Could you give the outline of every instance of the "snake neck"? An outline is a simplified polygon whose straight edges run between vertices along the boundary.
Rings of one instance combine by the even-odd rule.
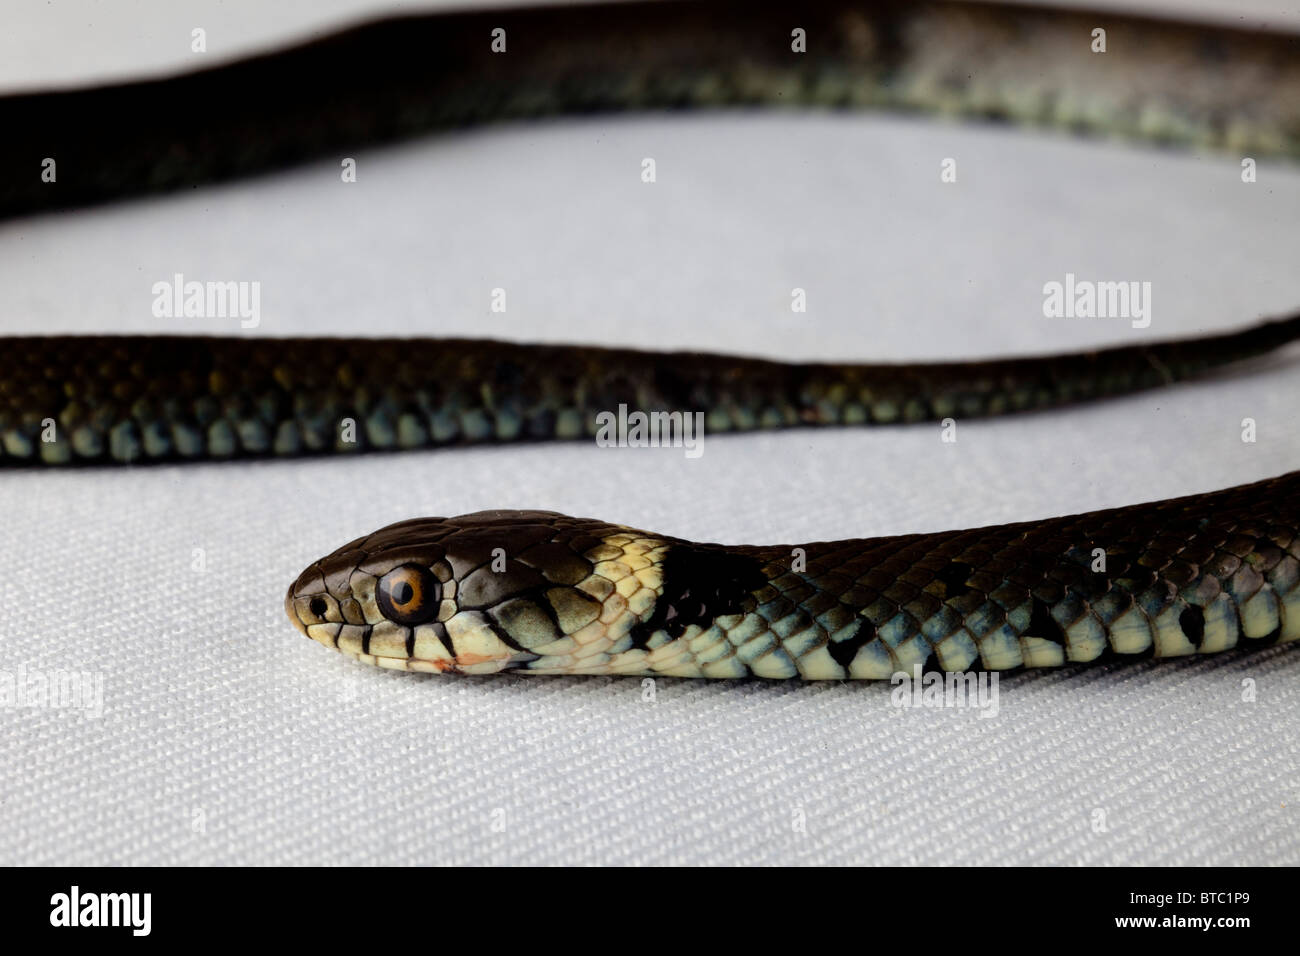
[[[962,531],[786,546],[732,547],[677,542],[667,546],[657,566],[663,578],[654,607],[630,625],[610,658],[613,666],[642,657],[655,672],[677,675],[823,679],[884,679],[916,668],[956,672],[1182,656],[1300,640],[1300,472],[1218,493],[1061,518]]]

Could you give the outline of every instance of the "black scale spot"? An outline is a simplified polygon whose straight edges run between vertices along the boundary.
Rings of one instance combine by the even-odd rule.
[[[1136,564],[1137,558],[1133,552],[1125,550],[1114,550],[1106,549],[1105,556],[1107,572],[1113,576],[1126,572]]]
[[[666,407],[688,407],[692,404],[693,394],[696,384],[692,376],[679,370],[669,363],[662,363],[653,371],[653,383],[655,391],[664,401]]]
[[[1051,616],[1049,606],[1040,599],[1035,598],[1032,607],[1031,620],[1026,635],[1045,639],[1065,647],[1066,637],[1063,627]]]
[[[833,660],[842,667],[847,668],[861,648],[876,637],[875,627],[869,619],[862,617],[858,629],[851,637],[843,641],[829,643],[828,648],[829,653]]]
[[[527,378],[525,371],[520,364],[510,359],[499,359],[496,363],[493,370],[493,381],[495,385],[504,387],[511,390],[517,389]]]
[[[1201,646],[1204,634],[1204,614],[1202,608],[1195,606],[1189,606],[1179,615],[1179,626],[1192,645],[1198,648]]]
[[[645,649],[650,638],[656,631],[663,630],[672,638],[680,637],[691,624],[709,628],[716,617],[745,612],[745,599],[767,583],[758,559],[744,555],[680,545],[671,548],[663,562],[663,591],[649,619],[631,628],[632,649]]]
[[[1267,647],[1276,643],[1281,633],[1281,624],[1271,632],[1258,638],[1248,638],[1241,631],[1240,622],[1238,630],[1239,634],[1239,643],[1243,646],[1257,648]]]
[[[974,567],[964,562],[954,561],[944,567],[936,574],[936,578],[945,585],[944,600],[961,596],[972,590],[967,583],[968,579],[974,572]]]
[[[550,409],[542,409],[535,412],[525,422],[524,431],[528,437],[538,439],[546,439],[551,437],[555,434],[557,418],[556,413]]]

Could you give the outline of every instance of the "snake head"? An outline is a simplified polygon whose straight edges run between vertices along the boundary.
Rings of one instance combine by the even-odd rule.
[[[603,671],[616,644],[627,644],[627,634],[651,613],[662,579],[656,567],[666,544],[649,535],[619,526],[542,511],[487,511],[451,518],[422,518],[396,523],[352,542],[309,566],[289,589],[284,606],[293,626],[313,640],[364,662],[391,669],[476,674],[521,668],[568,673]]]

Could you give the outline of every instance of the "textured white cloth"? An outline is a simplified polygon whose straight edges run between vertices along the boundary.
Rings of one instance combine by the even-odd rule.
[[[958,442],[941,444],[937,425],[709,438],[698,461],[677,450],[599,449],[585,443],[274,463],[3,474],[1,671],[75,669],[103,676],[103,716],[50,707],[0,709],[0,862],[36,864],[391,863],[1300,863],[1296,785],[1300,762],[1300,653],[1293,649],[1146,665],[1023,674],[1000,681],[1000,714],[894,708],[888,685],[659,681],[652,701],[637,679],[423,677],[370,670],[305,640],[283,620],[283,591],[304,565],[355,536],[401,518],[505,507],[556,509],[706,541],[804,541],[1022,520],[1208,490],[1300,468],[1296,349],[1246,372],[1083,408],[958,426]],[[341,185],[336,162],[192,194],[0,225],[6,332],[239,332],[236,321],[154,319],[151,284],[171,277],[262,282],[262,334],[435,334],[735,351],[781,357],[905,360],[1053,351],[1230,328],[1300,305],[1294,224],[1300,220],[1300,172],[1265,162],[1255,185],[1241,183],[1236,157],[1199,157],[880,116],[727,115],[524,124],[360,155],[358,183]],[[1065,276],[1152,281],[1154,322],[1143,332],[1122,320],[1044,319],[1041,288]],[[506,315],[487,311],[492,287],[508,290]],[[807,289],[808,314],[790,314],[791,288]],[[957,159],[958,183],[938,182],[943,157]],[[657,183],[639,181],[645,156],[657,159]],[[1240,441],[1244,417],[1256,419],[1258,442]]]

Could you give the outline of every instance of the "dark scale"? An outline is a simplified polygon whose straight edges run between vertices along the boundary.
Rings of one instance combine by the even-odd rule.
[[[662,562],[663,588],[650,617],[634,626],[630,632],[633,648],[645,649],[652,635],[661,629],[674,639],[679,638],[692,623],[706,630],[717,617],[753,610],[745,604],[768,581],[757,558],[723,550],[674,544]]]
[[[1052,617],[1048,605],[1040,599],[1033,600],[1030,623],[1025,635],[1045,639],[1064,647],[1066,643],[1066,635],[1060,624]]]
[[[938,572],[936,576],[945,586],[944,598],[948,599],[958,597],[967,593],[971,590],[967,582],[975,569],[969,564],[959,561],[952,561]]]
[[[862,617],[858,627],[851,637],[843,641],[831,643],[828,650],[833,660],[843,667],[847,668],[860,649],[876,637],[876,629],[869,619]]]
[[[1204,614],[1202,608],[1195,606],[1189,606],[1179,615],[1179,624],[1182,631],[1192,645],[1199,648],[1204,637]]]

